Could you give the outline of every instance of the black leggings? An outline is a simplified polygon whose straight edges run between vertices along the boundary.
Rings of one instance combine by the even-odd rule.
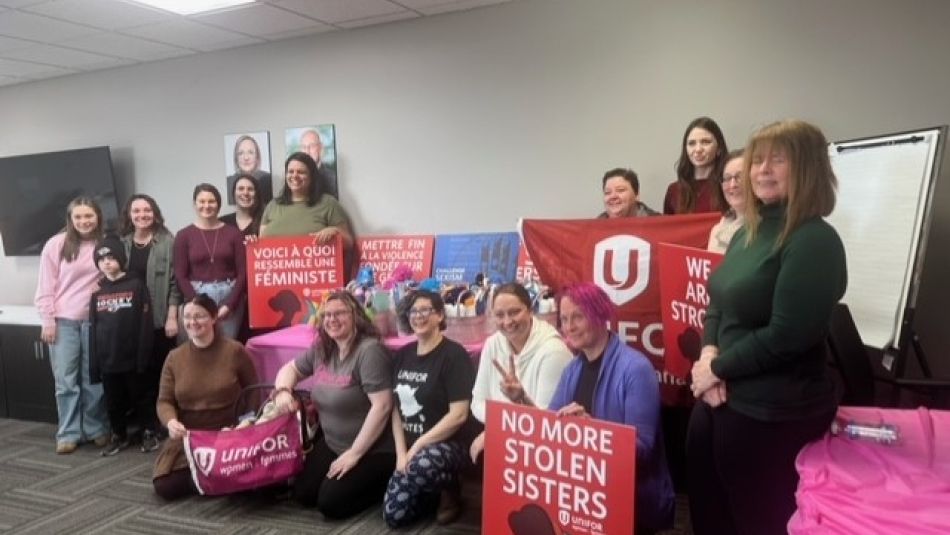
[[[796,456],[804,445],[821,437],[829,428],[834,412],[819,417],[783,422],[764,422],[742,415],[724,405],[714,409],[704,402],[697,401],[691,415],[687,436],[687,455],[689,502],[693,530],[696,535],[728,535],[733,534],[766,535],[787,533],[786,524],[796,509],[795,494],[799,479],[795,464]]]
[[[317,507],[326,518],[337,519],[348,518],[382,501],[388,481],[395,467],[395,454],[391,452],[369,453],[363,456],[357,464],[340,479],[330,479],[326,477],[331,463],[339,456],[328,447],[326,440],[322,437],[314,444],[313,449],[307,456],[304,469],[296,478],[293,491],[295,498],[306,507]]]
[[[153,479],[153,487],[157,495],[165,500],[176,500],[184,497],[199,494],[193,480],[191,472],[187,469],[173,471],[166,475]]]

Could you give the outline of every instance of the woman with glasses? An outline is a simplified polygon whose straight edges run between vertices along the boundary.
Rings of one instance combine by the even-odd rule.
[[[205,294],[199,294],[185,303],[182,316],[188,340],[169,354],[162,370],[157,406],[157,412],[161,423],[167,427],[169,435],[157,456],[153,472],[153,485],[156,493],[167,501],[197,493],[184,452],[183,439],[189,429],[217,429],[234,424],[235,406],[244,388],[257,383],[257,373],[242,344],[216,332],[217,315],[219,308],[213,299]]]
[[[289,391],[302,379],[312,376],[315,382],[310,395],[318,410],[322,435],[318,437],[311,452],[307,455],[304,469],[295,480],[293,492],[296,499],[305,506],[318,508],[326,518],[343,519],[354,515],[380,502],[396,460],[390,428],[392,401],[392,359],[379,339],[379,333],[355,298],[344,290],[327,295],[323,305],[317,340],[308,351],[280,369],[275,382],[278,393],[275,399],[282,410],[292,410],[295,402]]]
[[[491,312],[498,330],[486,340],[481,353],[475,385],[473,389],[472,412],[476,419],[484,425],[487,400],[505,401],[544,407],[548,405],[563,371],[573,356],[555,328],[546,322],[533,317],[531,297],[523,286],[516,283],[505,283],[496,290],[491,305]],[[470,448],[470,457],[476,464],[484,449],[484,431],[475,438]],[[513,379],[517,379],[518,387],[513,389]]]
[[[391,419],[396,452],[396,465],[384,497],[384,518],[391,529],[408,525],[422,514],[428,498],[441,496],[436,521],[441,525],[454,521],[461,512],[460,492],[458,474],[466,463],[467,447],[462,432],[468,418],[475,373],[471,358],[460,344],[444,337],[442,332],[446,327],[444,302],[438,293],[420,290],[406,296],[400,307],[400,320],[411,328],[417,339],[399,350],[394,357],[396,406]]]
[[[719,186],[728,149],[722,131],[716,122],[708,117],[699,117],[691,122],[684,132],[680,156],[675,167],[677,179],[668,186],[664,201],[663,214],[680,214],[714,212],[719,210],[715,191]]]
[[[564,417],[590,417],[636,427],[636,531],[638,535],[672,527],[674,510],[674,492],[666,460],[660,416],[659,384],[653,366],[643,354],[629,346],[607,328],[608,322],[614,318],[615,307],[605,292],[593,283],[577,283],[564,288],[557,297],[561,330],[570,346],[576,349],[576,356],[563,372],[556,390],[547,407]],[[512,387],[516,388],[517,378],[512,378]]]
[[[711,229],[707,249],[714,252],[725,253],[733,236],[743,223],[742,213],[745,205],[745,201],[742,169],[744,164],[742,149],[730,152],[722,174],[721,187],[716,190],[719,204],[722,208],[722,219]]]

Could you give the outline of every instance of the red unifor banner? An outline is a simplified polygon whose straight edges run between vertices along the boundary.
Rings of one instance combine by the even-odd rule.
[[[208,430],[189,430],[184,440],[185,452],[196,488],[203,495],[223,495],[285,482],[302,470],[304,463],[303,436],[298,412],[285,413],[273,420],[240,429],[216,431]]]
[[[375,236],[361,237],[357,239],[357,246],[359,253],[359,263],[361,268],[368,265],[374,268],[376,285],[383,285],[389,280],[396,269],[404,265],[409,267],[412,271],[413,280],[420,281],[431,276],[434,243],[435,239],[434,235],[414,235],[412,236]]]
[[[590,418],[558,417],[554,412],[494,401],[487,401],[482,532],[495,535],[609,535],[634,533],[634,517],[636,434],[635,428]]]
[[[342,249],[339,237],[327,244],[316,243],[312,236],[263,238],[247,246],[247,269],[250,328],[281,328],[300,323],[315,324],[323,296],[330,291],[344,287],[345,282],[343,272]]]
[[[706,250],[661,243],[659,249],[661,310],[664,338],[664,357],[666,370],[677,377],[685,379],[691,371],[692,364],[698,359],[701,351],[705,314],[709,304],[708,283],[709,277],[722,260],[723,255]]]
[[[521,220],[522,237],[541,279],[556,290],[567,284],[591,280],[608,294],[617,308],[617,321],[610,326],[624,341],[650,358],[660,378],[663,403],[669,405],[686,405],[692,403],[692,397],[684,380],[671,373],[665,368],[663,330],[660,309],[659,266],[657,246],[662,242],[698,248],[706,248],[710,230],[720,218],[718,212],[688,215],[580,220]]]

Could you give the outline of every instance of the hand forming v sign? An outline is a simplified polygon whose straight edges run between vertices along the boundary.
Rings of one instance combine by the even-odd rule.
[[[531,404],[517,375],[514,355],[509,355],[509,369],[505,369],[498,359],[492,359],[492,363],[501,376],[500,387],[505,396],[514,403],[530,405]]]

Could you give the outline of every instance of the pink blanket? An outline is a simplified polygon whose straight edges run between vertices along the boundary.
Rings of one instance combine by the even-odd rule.
[[[875,408],[840,407],[838,414],[841,418],[860,422],[896,424],[900,428],[901,442],[892,446],[828,435],[821,440],[806,446],[799,454],[796,465],[801,478],[796,496],[798,509],[789,521],[788,528],[790,534],[908,534],[921,535],[950,533],[950,412],[923,409],[911,410],[894,410]]]

